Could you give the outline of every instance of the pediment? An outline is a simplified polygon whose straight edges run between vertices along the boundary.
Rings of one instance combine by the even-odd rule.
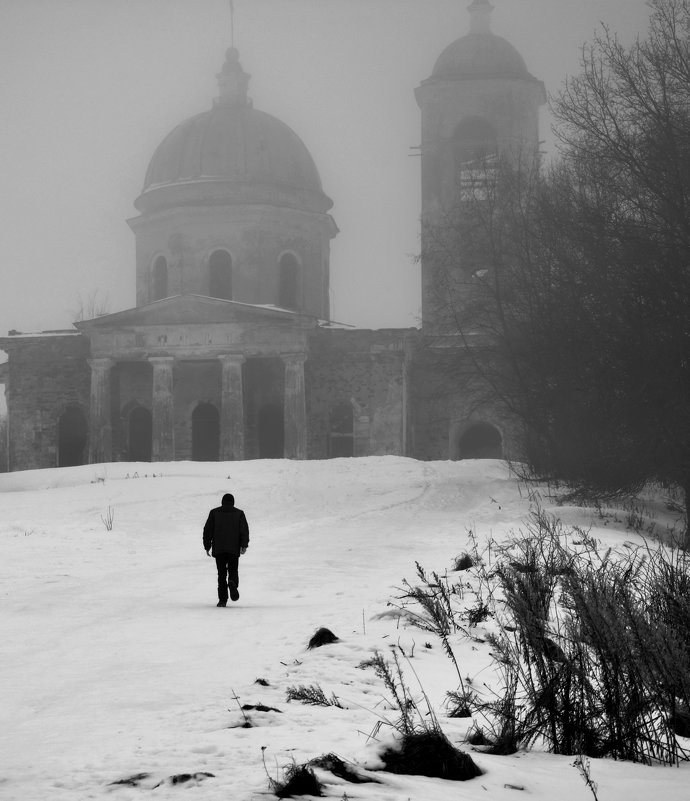
[[[92,331],[125,327],[129,328],[134,327],[240,323],[249,324],[254,323],[283,325],[292,323],[301,327],[307,322],[314,323],[313,319],[288,310],[270,306],[256,305],[196,295],[180,295],[159,300],[149,304],[75,323],[78,329],[87,333]]]

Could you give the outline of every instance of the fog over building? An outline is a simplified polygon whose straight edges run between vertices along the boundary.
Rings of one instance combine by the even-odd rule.
[[[7,383],[10,470],[113,461],[222,460],[287,457],[296,459],[393,454],[425,459],[519,456],[522,446],[520,427],[497,407],[476,404],[471,386],[449,367],[461,354],[447,329],[443,347],[429,349],[429,336],[443,328],[433,301],[433,270],[422,262],[422,316],[420,328],[358,329],[332,319],[330,284],[330,248],[339,231],[318,167],[297,131],[252,103],[250,79],[251,47],[242,55],[233,46],[218,57],[217,94],[207,109],[175,126],[153,152],[135,207],[140,214],[128,221],[136,242],[136,261],[130,272],[137,291],[135,307],[77,322],[72,330],[3,336],[0,346],[10,357],[0,376]],[[452,201],[463,163],[517,148],[536,149],[539,141],[539,110],[546,100],[544,86],[514,46],[491,30],[491,6],[488,0],[474,0],[469,8],[468,31],[440,52],[430,75],[413,88],[421,114],[421,216],[429,221]]]

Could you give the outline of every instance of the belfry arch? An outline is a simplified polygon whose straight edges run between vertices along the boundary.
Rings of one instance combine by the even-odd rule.
[[[487,119],[477,116],[471,116],[463,119],[456,127],[453,138],[453,147],[456,170],[461,169],[463,165],[472,164],[479,167],[489,159],[497,155],[498,149],[498,140],[495,128]]]

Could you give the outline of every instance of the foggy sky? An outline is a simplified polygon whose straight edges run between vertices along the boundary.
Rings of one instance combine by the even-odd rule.
[[[229,0],[0,0],[0,177],[0,235],[2,239],[0,333],[70,327],[79,294],[108,296],[110,312],[134,306],[135,268],[134,236],[124,220],[137,215],[132,203],[141,190],[147,164],[159,142],[179,121],[210,108],[230,35]],[[419,251],[420,184],[419,165],[420,117],[412,90],[429,75],[442,48],[468,31],[468,0],[235,0],[235,39],[244,69],[252,75],[249,91],[256,108],[282,119],[302,138],[317,164],[325,192],[335,201],[332,213],[340,231],[331,247],[332,318],[368,328],[417,325],[420,305],[419,269],[413,258]],[[548,93],[557,92],[566,74],[578,72],[579,48],[603,20],[627,42],[646,27],[648,11],[643,0],[494,0],[493,30],[518,47],[531,73],[545,82]],[[540,130],[547,149],[553,146],[546,112]]]

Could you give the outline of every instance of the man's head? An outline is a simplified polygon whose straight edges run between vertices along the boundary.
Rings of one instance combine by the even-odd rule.
[[[231,494],[225,494],[222,498],[222,505],[225,506],[234,506],[234,496]]]

